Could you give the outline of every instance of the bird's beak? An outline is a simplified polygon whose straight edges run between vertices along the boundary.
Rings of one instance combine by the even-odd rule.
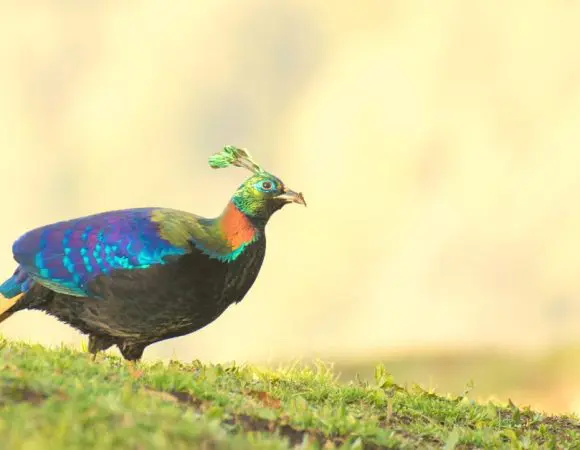
[[[304,206],[307,206],[306,202],[302,193],[298,193],[294,191],[287,189],[285,189],[283,193],[275,197],[279,199],[283,200],[289,203],[295,203],[300,204]]]

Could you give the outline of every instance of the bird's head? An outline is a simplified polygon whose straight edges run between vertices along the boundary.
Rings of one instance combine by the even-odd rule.
[[[210,157],[210,166],[214,168],[221,168],[233,165],[246,168],[255,174],[250,177],[237,189],[232,198],[234,205],[244,214],[255,219],[267,221],[273,213],[290,203],[295,203],[307,206],[302,194],[289,189],[279,178],[265,171],[254,162],[246,150],[227,145],[223,151]]]
[[[272,214],[287,204],[291,203],[295,203],[307,206],[303,195],[287,188],[281,180],[275,176],[267,172],[260,172],[249,178],[237,189],[232,199],[233,202],[239,210],[248,216],[264,220],[269,219]]]

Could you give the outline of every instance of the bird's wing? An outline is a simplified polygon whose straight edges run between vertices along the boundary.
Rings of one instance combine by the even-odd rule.
[[[191,250],[190,244],[184,233],[179,235],[179,224],[172,227],[169,235],[165,232],[166,224],[161,226],[164,210],[156,208],[144,208],[108,212],[53,224],[30,231],[18,239],[13,246],[14,259],[20,264],[19,269],[25,272],[33,282],[37,282],[56,292],[81,297],[91,296],[89,282],[99,276],[104,276],[119,269],[132,271],[164,264],[173,258],[183,255]],[[196,221],[195,216],[189,214],[187,220]]]

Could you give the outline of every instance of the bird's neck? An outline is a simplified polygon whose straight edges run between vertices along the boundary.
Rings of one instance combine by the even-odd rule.
[[[251,220],[248,216],[241,212],[235,204],[230,201],[220,216],[215,219],[215,225],[216,229],[230,248],[234,251],[247,245],[253,242],[259,238],[262,232],[260,225]]]

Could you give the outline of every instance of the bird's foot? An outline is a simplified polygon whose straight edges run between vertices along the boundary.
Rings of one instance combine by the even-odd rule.
[[[139,361],[135,360],[129,360],[127,361],[126,362],[127,368],[130,376],[135,379],[141,378],[143,375],[143,371],[139,369]]]

